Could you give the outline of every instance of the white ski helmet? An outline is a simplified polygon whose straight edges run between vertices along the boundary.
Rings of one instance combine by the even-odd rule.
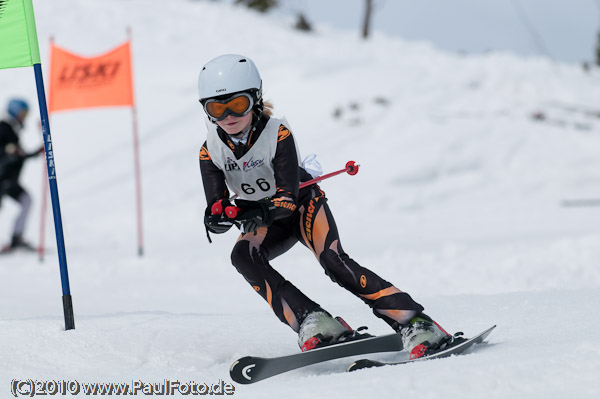
[[[262,96],[262,81],[259,73],[253,61],[249,58],[241,55],[227,54],[215,58],[207,63],[200,72],[198,82],[198,87],[200,103],[207,99],[234,93],[239,92],[247,92],[251,93],[257,103]]]

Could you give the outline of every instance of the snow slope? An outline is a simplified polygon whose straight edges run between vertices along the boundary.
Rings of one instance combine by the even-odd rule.
[[[58,264],[50,217],[46,229],[48,252],[44,263],[25,253],[0,259],[0,395],[8,397],[12,379],[76,380],[80,382],[160,382],[166,379],[212,383],[229,382],[229,363],[245,354],[272,356],[297,351],[295,334],[272,316],[269,309],[229,264],[229,251],[237,236],[234,230],[207,243],[202,220],[205,204],[196,156],[206,133],[196,93],[197,72],[208,59],[226,52],[251,56],[261,70],[266,98],[274,101],[276,114],[288,118],[304,156],[315,152],[326,173],[340,168],[351,158],[362,165],[359,175],[336,177],[320,185],[327,192],[346,249],[356,260],[412,294],[446,329],[473,334],[498,323],[488,345],[472,355],[412,365],[345,374],[349,358],[300,370],[251,386],[235,386],[235,396],[254,398],[277,397],[470,397],[585,398],[599,395],[600,348],[597,309],[600,302],[600,207],[571,205],[600,198],[599,71],[584,74],[578,66],[505,54],[465,57],[444,53],[428,45],[377,35],[367,42],[358,41],[353,34],[322,27],[310,35],[290,30],[291,18],[261,15],[211,1],[103,0],[56,0],[52,2],[34,1],[42,59],[47,61],[49,36],[54,35],[57,44],[81,55],[99,54],[126,40],[125,26],[132,26],[136,98],[139,112],[146,256],[136,257],[135,209],[130,111],[114,108],[56,113],[51,120],[76,326],[76,330],[64,332]],[[390,332],[359,300],[329,281],[309,252],[299,245],[272,263],[278,270],[328,310],[343,317],[353,326],[368,325],[374,334]],[[42,159],[28,162],[22,180],[36,201],[26,236],[37,243],[41,197]],[[0,70],[2,95],[24,95],[35,105],[34,73],[30,69]],[[0,214],[0,241],[7,241],[17,208],[5,197]],[[22,136],[26,147],[33,148],[41,141],[34,116]]]

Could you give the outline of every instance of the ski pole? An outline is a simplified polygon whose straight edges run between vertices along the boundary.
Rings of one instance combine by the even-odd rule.
[[[353,175],[357,174],[359,170],[359,166],[353,161],[348,161],[344,169],[340,169],[340,170],[323,175],[302,183],[299,185],[299,189],[301,189],[329,178],[340,174],[345,172],[349,174],[349,175]]]
[[[358,173],[360,167],[353,161],[348,161],[344,169],[342,169],[317,177],[305,182],[300,183],[299,188],[300,189],[304,188],[317,183],[324,180],[346,172],[350,175],[354,175]],[[219,215],[224,211],[227,217],[234,220],[242,209],[238,207],[233,205],[227,206],[223,211],[222,200],[218,200],[220,201],[215,202],[211,208],[211,213],[214,215]],[[237,198],[237,194],[230,198],[231,201]]]

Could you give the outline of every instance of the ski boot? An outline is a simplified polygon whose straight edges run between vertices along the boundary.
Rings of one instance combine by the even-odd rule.
[[[33,252],[36,250],[35,247],[23,240],[22,236],[15,235],[13,236],[10,244],[4,246],[1,251],[2,254],[10,253],[18,249],[24,250],[28,252]]]
[[[302,352],[334,344],[372,337],[369,333],[359,333],[367,328],[361,327],[354,331],[341,317],[333,318],[329,313],[323,310],[318,310],[312,312],[305,318],[300,327],[298,334],[298,344]]]
[[[437,323],[425,314],[421,313],[410,320],[409,323],[400,327],[399,332],[402,336],[404,348],[409,354],[409,359],[416,359],[425,355],[430,351],[436,351],[444,348],[460,340],[465,340],[459,336],[463,333],[458,333],[453,336],[448,333]]]

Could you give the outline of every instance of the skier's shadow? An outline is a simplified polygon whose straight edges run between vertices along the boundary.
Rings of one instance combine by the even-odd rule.
[[[304,376],[321,376],[325,375],[346,373],[349,365],[360,359],[367,358],[367,356],[354,356],[343,358],[317,364],[293,371]],[[422,361],[442,361],[449,358],[461,357],[479,352],[480,351],[501,344],[497,342],[490,343],[486,341],[472,346],[460,354],[452,355],[446,358],[428,359],[423,359]],[[382,361],[403,361],[408,360],[408,353],[403,351],[399,353],[381,353],[368,355],[368,359]],[[408,364],[396,365],[397,366],[407,366]],[[420,360],[414,363],[420,363]],[[387,366],[390,367],[396,367],[394,366]]]

